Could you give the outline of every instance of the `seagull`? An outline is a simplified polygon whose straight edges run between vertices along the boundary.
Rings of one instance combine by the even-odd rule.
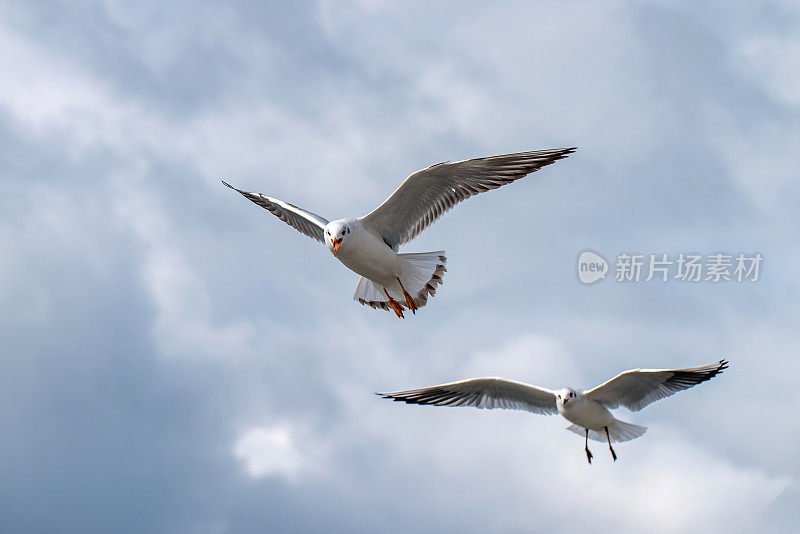
[[[399,247],[410,241],[456,204],[474,195],[515,181],[574,152],[574,148],[532,151],[436,164],[411,174],[385,202],[369,213],[359,218],[345,218],[331,221],[299,207],[265,195],[235,188],[226,182],[221,182],[270,212],[302,233],[323,243],[341,263],[360,275],[353,298],[363,305],[393,311],[400,318],[404,318],[403,310],[407,308],[413,313],[426,304],[429,295],[433,296],[444,275],[446,259],[444,251],[398,254]]]
[[[566,430],[585,436],[585,453],[590,466],[593,456],[588,447],[588,439],[601,442],[607,441],[613,460],[618,460],[611,443],[632,440],[644,434],[647,428],[616,419],[610,410],[622,405],[632,411],[638,411],[655,401],[669,396],[711,379],[728,367],[728,361],[723,359],[715,363],[685,369],[635,369],[626,371],[598,386],[587,391],[570,388],[553,390],[496,377],[472,379],[418,389],[386,393],[375,393],[384,398],[414,404],[442,406],[468,406],[491,409],[495,408],[523,410],[544,415],[560,414],[572,424]]]

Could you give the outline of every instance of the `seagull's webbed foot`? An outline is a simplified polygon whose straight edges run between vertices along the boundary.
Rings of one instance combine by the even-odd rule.
[[[414,316],[418,307],[415,302],[411,295],[407,292],[402,283],[399,277],[396,278],[403,292],[405,299],[407,308],[411,310]]]
[[[390,296],[384,287],[384,292],[387,298],[390,305],[394,311],[398,318],[404,318],[403,310],[403,306],[397,301]]]
[[[609,447],[612,457],[615,462],[617,461],[617,454],[616,456],[615,452],[612,447]]]

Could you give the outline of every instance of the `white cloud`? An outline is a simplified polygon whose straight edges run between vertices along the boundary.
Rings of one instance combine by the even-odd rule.
[[[734,54],[733,60],[737,68],[751,78],[756,85],[764,87],[767,92],[776,102],[793,107],[800,106],[800,73],[796,67],[800,61],[800,40],[794,35],[787,36],[765,35],[744,40]]]
[[[226,102],[220,107],[182,119],[167,117],[115,93],[107,84],[79,66],[26,38],[2,22],[0,17],[0,38],[4,44],[0,51],[0,70],[6,81],[0,87],[0,108],[10,114],[24,133],[40,141],[55,142],[76,157],[99,148],[111,149],[132,168],[142,170],[141,166],[156,157],[170,161],[189,162],[198,170],[198,182],[216,186],[221,178],[249,181],[269,175],[276,193],[286,193],[294,203],[308,198],[313,205],[336,207],[332,199],[341,199],[342,189],[328,186],[331,176],[347,176],[352,190],[370,189],[364,170],[358,166],[368,149],[368,134],[352,125],[351,114],[340,106],[328,107],[323,115],[308,120],[266,100]]]
[[[158,184],[149,182],[149,172],[155,158],[184,162],[198,168],[198,187],[206,180],[220,188],[219,177],[261,175],[273,155],[273,165],[280,169],[279,189],[293,191],[292,196],[325,199],[341,194],[340,188],[314,187],[327,182],[328,173],[344,174],[356,181],[360,175],[349,156],[365,149],[358,131],[332,137],[323,129],[265,102],[233,105],[183,120],[167,118],[113,93],[108,86],[85,70],[19,34],[0,20],[0,72],[6,73],[6,83],[0,84],[0,108],[12,116],[23,135],[45,144],[54,143],[77,159],[96,149],[111,149],[119,159],[92,191],[107,197],[111,210],[92,213],[97,219],[112,217],[130,228],[143,250],[141,277],[157,309],[153,333],[161,354],[172,357],[235,359],[255,354],[256,331],[269,332],[272,325],[249,320],[238,320],[219,325],[212,322],[208,289],[200,271],[188,261],[181,240],[181,232],[173,222],[171,212],[159,203]],[[91,241],[93,222],[77,230],[74,223],[85,218],[59,189],[32,192],[40,197],[35,212],[46,224],[51,239],[63,236],[71,240],[74,248]],[[47,300],[43,294],[33,294],[23,312],[32,318],[46,316]],[[94,264],[108,252],[108,244],[92,243],[93,247],[82,259]],[[105,236],[116,244],[117,236]]]
[[[583,139],[592,138],[592,144],[581,149],[604,155],[597,164],[628,162],[649,148],[656,125],[643,114],[630,113],[630,101],[649,97],[647,83],[630,74],[642,43],[625,16],[625,5],[584,2],[576,4],[474,4],[469,11],[453,11],[445,7],[418,3],[396,16],[352,2],[344,8],[339,2],[320,2],[319,18],[330,39],[354,56],[373,78],[402,79],[408,88],[409,109],[393,132],[438,140],[454,135],[484,150],[525,149],[528,143],[582,144]],[[585,47],[602,39],[603,45],[588,52]],[[441,17],[448,18],[448,25],[441,26]],[[647,110],[658,114],[658,107]]]
[[[499,376],[513,380],[532,383],[545,387],[558,388],[570,385],[569,381],[581,376],[575,360],[557,340],[541,334],[524,334],[518,337],[506,340],[500,347],[494,350],[474,353],[466,368],[465,374],[472,376]]]
[[[210,318],[210,304],[205,282],[188,263],[175,240],[170,222],[164,215],[155,196],[147,194],[145,185],[139,182],[135,188],[127,184],[119,186],[115,208],[119,217],[128,223],[143,246],[144,253],[141,274],[145,286],[149,291],[157,310],[154,327],[154,336],[162,355],[193,358],[202,357],[224,360],[252,356],[256,329],[249,321],[242,320],[220,326],[213,324]]]
[[[282,425],[254,427],[242,433],[235,443],[233,451],[235,457],[241,464],[246,473],[252,478],[257,479],[272,477],[282,477],[294,482],[301,476],[318,468],[307,451],[303,451],[297,431],[290,426]]]

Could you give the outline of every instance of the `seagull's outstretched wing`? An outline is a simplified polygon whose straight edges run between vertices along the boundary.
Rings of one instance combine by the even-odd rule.
[[[224,185],[238,192],[253,202],[266,209],[283,221],[304,234],[317,240],[324,243],[324,229],[329,221],[315,214],[288,203],[264,195],[259,193],[254,193],[238,189],[232,186],[226,182],[222,181]]]
[[[655,401],[672,395],[679,391],[688,389],[702,382],[709,380],[727,368],[728,362],[724,359],[715,363],[693,368],[665,370],[641,369],[625,371],[607,382],[583,393],[585,397],[599,402],[611,409],[616,408],[622,405],[633,411],[638,411]]]
[[[467,406],[491,409],[496,408],[524,410],[540,414],[549,415],[558,413],[555,394],[553,391],[522,383],[499,378],[476,378],[468,380],[418,389],[386,393],[378,393],[381,397],[411,404],[427,404],[439,406]]]
[[[411,240],[423,230],[456,204],[476,194],[496,188],[519,179],[574,152],[575,148],[534,151],[480,158],[448,163],[440,163],[414,173],[380,206],[361,218],[364,223],[378,232],[389,246],[396,248]]]

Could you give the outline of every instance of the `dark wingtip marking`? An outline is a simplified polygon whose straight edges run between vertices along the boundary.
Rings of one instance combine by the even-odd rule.
[[[222,184],[223,184],[229,188],[243,195],[247,196],[247,192],[239,189],[235,187],[223,180],[221,180]]]
[[[554,161],[567,158],[570,154],[574,153],[577,149],[577,147],[568,147],[570,148],[559,149],[557,152],[555,158],[554,156]]]
[[[718,375],[728,368],[728,360],[722,359],[717,362],[716,366],[709,365],[702,370],[692,372],[680,371],[675,373],[668,381],[685,389],[687,389],[699,384],[710,380]]]
[[[254,196],[258,196],[252,193],[239,189],[235,187],[223,180],[221,180],[222,184],[223,184],[229,188],[243,195],[251,200],[254,200],[250,197]]]

